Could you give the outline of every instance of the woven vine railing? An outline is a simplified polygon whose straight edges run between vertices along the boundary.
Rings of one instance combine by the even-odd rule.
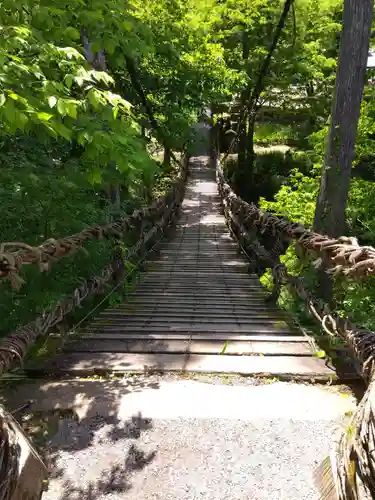
[[[20,243],[7,243],[0,246],[0,277],[11,277],[14,285],[19,285],[23,282],[18,273],[24,264],[38,264],[43,271],[48,270],[52,262],[70,254],[83,247],[85,243],[93,239],[110,238],[120,240],[130,231],[137,234],[136,243],[125,251],[125,256],[116,246],[112,262],[103,268],[101,274],[83,281],[71,294],[60,301],[50,310],[46,311],[30,323],[9,334],[0,341],[0,376],[22,362],[29,349],[39,337],[46,335],[52,328],[58,324],[87,298],[101,292],[106,284],[122,282],[125,278],[125,262],[132,262],[136,261],[136,265],[144,261],[149,251],[154,249],[178,213],[183,198],[188,169],[187,156],[184,152],[180,164],[180,169],[169,191],[148,207],[135,211],[132,215],[122,217],[110,224],[92,227],[74,235],[56,240],[48,240],[38,247],[34,247]],[[21,448],[20,443],[20,430],[13,418],[0,404],[0,500],[39,500],[42,494],[41,486],[23,496],[14,496],[19,485]],[[39,458],[38,463],[33,465],[42,474],[46,474],[46,469]],[[39,477],[34,480],[42,484]],[[31,451],[35,460],[36,453]],[[28,450],[33,449],[29,443]],[[21,437],[26,443],[26,437]]]
[[[174,185],[166,195],[161,197],[148,206],[135,211],[130,215],[126,215],[122,216],[110,223],[87,228],[78,233],[63,238],[57,239],[50,238],[37,247],[20,242],[6,242],[0,244],[0,278],[10,277],[15,287],[20,285],[24,282],[18,273],[24,265],[30,264],[34,264],[38,265],[41,271],[48,271],[53,262],[71,254],[84,247],[88,241],[115,238],[121,239],[125,233],[139,230],[139,226],[149,222],[153,223],[160,215],[160,214],[170,202],[175,193],[175,186],[179,184],[185,174],[180,168]],[[186,163],[186,155],[184,155],[181,162]]]
[[[262,211],[253,204],[248,204],[236,195],[226,180],[217,148],[214,147],[213,160],[215,164],[218,189],[221,196],[225,216],[229,227],[245,250],[254,269],[260,273],[271,268],[274,284],[270,299],[277,300],[282,286],[286,286],[302,300],[307,310],[328,335],[341,338],[349,348],[357,363],[356,367],[368,386],[366,393],[354,413],[348,428],[335,442],[331,454],[315,472],[316,481],[319,485],[323,499],[354,500],[374,500],[375,493],[375,333],[352,324],[349,319],[343,318],[329,310],[328,305],[313,297],[306,289],[303,278],[289,275],[285,265],[279,259],[293,240],[305,254],[313,256],[316,268],[324,264],[327,273],[340,273],[355,277],[375,274],[375,248],[360,246],[355,238],[342,237],[337,239],[315,233],[300,224]]]

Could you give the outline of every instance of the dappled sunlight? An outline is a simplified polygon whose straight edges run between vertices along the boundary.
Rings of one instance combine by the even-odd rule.
[[[61,500],[95,500],[111,493],[124,493],[132,488],[136,473],[149,465],[156,456],[156,450],[136,443],[143,433],[151,431],[153,427],[152,420],[138,412],[123,418],[120,411],[123,399],[132,393],[136,393],[145,389],[152,391],[160,387],[159,382],[151,376],[141,376],[122,379],[103,379],[63,380],[59,382],[33,381],[25,383],[4,393],[4,399],[10,410],[14,408],[14,415],[30,437],[41,454],[49,470],[49,484],[42,499]]]
[[[222,225],[224,217],[218,214],[210,214],[203,216],[200,221],[201,224],[204,225],[208,226],[217,225]]]
[[[186,210],[186,207],[194,207],[199,206],[200,203],[199,200],[195,200],[185,197],[185,198],[182,203],[183,211],[184,209],[184,214],[188,213],[190,212]]]
[[[311,347],[275,304],[267,303],[267,291],[262,287],[256,275],[249,273],[249,262],[240,254],[237,243],[231,237],[224,218],[216,185],[214,168],[201,161],[201,168],[191,168],[185,203],[181,208],[179,221],[170,240],[164,240],[157,252],[145,263],[145,269],[134,287],[127,292],[127,300],[103,311],[66,342],[62,354],[44,364],[44,370],[56,373],[101,375],[124,372],[153,374],[163,372],[207,372],[274,373],[286,371],[287,356],[294,361],[293,370],[313,375],[317,361],[311,354]],[[112,399],[108,404],[115,416],[124,396],[133,391],[121,386],[112,392]],[[87,395],[77,396],[77,405],[94,407],[98,402],[87,400]],[[259,338],[268,335],[273,339],[268,346]],[[220,356],[225,344],[230,356]],[[268,348],[270,357],[257,356]]]
[[[191,190],[192,191],[199,194],[203,194],[207,197],[211,196],[216,198],[217,194],[217,189],[216,182],[212,181],[210,182],[206,182],[200,181],[190,188]]]

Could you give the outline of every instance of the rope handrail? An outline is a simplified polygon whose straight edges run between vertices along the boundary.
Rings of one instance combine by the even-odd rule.
[[[114,261],[114,262],[105,266],[100,275],[85,280],[75,289],[73,293],[60,301],[50,310],[43,313],[35,320],[22,327],[0,340],[0,376],[11,369],[17,362],[21,364],[29,348],[33,345],[37,338],[44,335],[63,320],[74,308],[79,307],[84,300],[88,297],[99,293],[103,288],[112,278],[123,262]],[[138,241],[129,251],[127,255],[127,260],[137,254],[142,246],[148,243],[156,233],[158,229],[163,227],[167,218],[170,214],[170,210],[167,210],[166,215],[147,232]]]
[[[101,240],[104,238],[121,238],[127,232],[137,227],[140,222],[149,219],[154,219],[160,215],[165,208],[169,201],[170,193],[155,200],[151,205],[136,210],[130,215],[124,215],[109,223],[101,225],[92,226],[72,235],[58,239],[49,238],[40,245],[36,246],[32,246],[22,242],[6,242],[0,244],[0,278],[6,277],[10,277],[13,288],[18,288],[25,282],[18,274],[22,267],[27,264],[34,264],[38,265],[41,271],[48,271],[53,262],[70,255],[79,249],[83,250],[84,245],[92,240]],[[185,152],[180,162],[180,168],[176,178],[176,183],[185,176],[186,163],[185,158]]]
[[[288,285],[298,297],[302,299],[307,309],[319,323],[324,331],[331,336],[337,336],[343,339],[349,346],[355,358],[359,360],[361,364],[362,370],[361,374],[365,380],[369,380],[374,372],[375,364],[375,333],[361,327],[354,326],[349,319],[340,317],[330,311],[327,304],[324,304],[311,296],[305,289],[302,278],[293,276],[289,274],[285,265],[281,263],[278,255],[274,255],[269,251],[265,249],[257,239],[255,239],[249,242],[252,251],[255,255],[256,259],[262,260],[267,267],[271,269],[274,282],[275,289],[280,290],[281,285]],[[246,230],[238,220],[238,214],[232,212],[228,198],[223,196],[223,203],[226,217],[240,227],[241,232]],[[241,202],[242,200],[234,194]],[[221,173],[219,173],[219,183]]]
[[[216,163],[218,185],[221,196],[226,199],[233,213],[242,220],[244,227],[250,229],[254,228],[262,233],[269,232],[274,236],[289,240],[295,240],[304,251],[311,251],[320,256],[314,263],[317,267],[324,261],[328,273],[333,274],[342,273],[347,276],[360,277],[375,274],[375,248],[368,246],[360,246],[356,238],[343,236],[339,238],[334,238],[314,232],[299,223],[292,222],[287,219],[268,212],[264,212],[252,203],[247,203],[236,195],[225,179],[224,173],[218,157]]]
[[[27,352],[37,338],[45,334],[52,328],[62,321],[74,308],[79,306],[88,296],[98,294],[102,289],[123,266],[124,261],[129,260],[140,252],[156,234],[159,229],[163,230],[168,223],[172,215],[181,202],[187,170],[187,162],[185,157],[182,162],[180,172],[168,193],[156,202],[164,204],[160,219],[155,221],[151,229],[146,232],[141,231],[137,242],[128,249],[125,256],[117,256],[113,262],[105,266],[100,275],[85,280],[75,289],[73,293],[60,301],[51,309],[43,313],[35,320],[9,334],[0,341],[0,376],[13,367],[16,362],[22,363]]]
[[[80,305],[88,296],[98,294],[113,277],[118,284],[124,282],[131,273],[141,264],[160,241],[167,226],[171,223],[179,208],[182,201],[187,173],[187,156],[181,160],[180,171],[168,193],[155,202],[161,209],[156,212],[160,217],[147,232],[145,227],[141,223],[139,239],[126,253],[125,258],[116,248],[113,262],[104,267],[100,275],[83,281],[71,294],[60,301],[51,309],[44,312],[36,319],[0,340],[0,376],[12,368],[18,363],[22,363],[27,351],[35,342],[37,338],[46,334],[76,307]],[[2,459],[2,473],[0,473],[0,499],[12,499],[19,480],[19,446],[17,442],[17,437],[12,431],[11,425],[13,421],[11,416],[0,404],[0,455]],[[140,257],[133,268],[124,277],[124,261],[140,255]],[[147,247],[159,233],[159,237],[152,247]],[[36,460],[43,466],[41,459],[36,454]],[[37,494],[41,494],[42,486],[41,484]],[[145,209],[144,213],[150,213]]]
[[[274,299],[279,295],[282,285],[286,285],[301,299],[309,312],[327,334],[341,338],[349,347],[354,357],[360,364],[359,372],[368,385],[365,394],[350,420],[348,428],[336,436],[330,455],[314,471],[315,481],[319,488],[323,499],[334,498],[338,500],[372,500],[375,496],[375,332],[354,326],[347,318],[343,318],[329,310],[328,306],[314,298],[305,288],[301,277],[290,276],[285,265],[280,262],[280,254],[267,251],[256,238],[250,241],[251,249],[257,259],[261,259],[265,265],[271,269],[274,282],[274,289],[270,297]],[[303,226],[285,221],[271,214],[263,214],[258,208],[243,201],[235,194],[226,181],[217,155],[216,166],[218,187],[223,203],[225,216],[229,222],[238,226],[238,233],[242,236],[245,231],[255,234],[253,228],[271,229],[274,235],[277,231],[284,232],[288,237],[296,239],[304,248],[324,253],[330,258],[331,266],[330,273],[341,272],[348,275],[366,275],[374,273],[374,256],[375,250],[371,247],[360,247],[357,243],[340,239],[330,239],[307,230],[302,231]]]

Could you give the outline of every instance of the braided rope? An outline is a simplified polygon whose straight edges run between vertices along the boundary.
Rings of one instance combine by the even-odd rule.
[[[33,321],[0,340],[0,376],[7,371],[16,363],[22,363],[26,353],[30,347],[38,337],[44,335],[60,322],[89,296],[99,293],[103,288],[106,283],[108,283],[121,265],[120,261],[116,260],[104,267],[100,275],[84,280],[74,291],[71,295],[60,301],[50,310],[46,311]],[[167,195],[162,197],[164,211],[160,220],[155,222],[153,226],[147,233],[141,232],[136,244],[127,250],[125,260],[129,260],[134,256],[152,239],[159,229],[164,227],[168,222],[172,212],[175,211],[181,201],[183,194],[183,189],[186,177],[186,169],[182,167],[181,174],[177,178],[170,191]]]
[[[285,218],[279,217],[271,213],[261,211],[256,205],[247,203],[236,195],[225,179],[224,172],[217,157],[216,164],[217,179],[219,191],[222,198],[230,208],[231,212],[240,220],[243,227],[247,232],[255,230],[277,236],[281,240],[296,240],[301,248],[305,251],[311,251],[319,257],[314,263],[317,267],[324,261],[328,268],[327,272],[331,274],[342,273],[349,276],[358,277],[375,274],[375,248],[368,246],[360,246],[355,238],[347,237],[333,238],[313,232],[308,229],[301,224],[292,222]]]
[[[41,271],[48,271],[53,262],[70,255],[80,249],[83,250],[84,245],[91,240],[101,240],[104,238],[122,238],[125,233],[138,228],[141,222],[148,221],[155,221],[161,214],[169,203],[171,196],[174,192],[175,186],[179,184],[186,174],[185,168],[180,168],[172,187],[168,193],[154,201],[151,205],[134,211],[131,215],[122,216],[113,222],[108,224],[95,226],[85,229],[75,234],[59,239],[50,238],[38,246],[31,246],[22,242],[8,242],[0,244],[0,277],[10,277],[13,287],[18,288],[25,282],[19,275],[21,268],[27,264],[33,264],[38,265]],[[186,161],[185,157],[182,158],[182,164]]]
[[[354,357],[360,364],[360,373],[368,385],[367,391],[352,417],[347,429],[334,440],[331,454],[314,472],[315,480],[320,490],[322,500],[373,500],[375,496],[375,333],[366,329],[354,326],[349,320],[331,312],[327,306],[311,296],[305,289],[302,278],[293,276],[288,273],[285,265],[280,263],[277,257],[277,252],[269,252],[255,239],[251,240],[251,249],[257,258],[263,261],[267,267],[271,268],[274,281],[274,290],[273,295],[278,294],[282,285],[286,285],[302,300],[307,309],[328,335],[342,338],[350,349]],[[240,233],[247,232],[253,235],[260,231],[271,231],[273,235],[281,234],[297,240],[303,248],[324,254],[331,264],[330,273],[340,272],[354,276],[373,274],[375,250],[371,247],[360,247],[354,239],[346,238],[332,239],[309,231],[298,224],[294,224],[267,213],[262,213],[257,207],[248,204],[236,196],[226,181],[221,166],[217,160],[217,181],[226,217],[239,228]]]
[[[0,375],[9,370],[17,363],[21,363],[28,350],[38,337],[44,335],[76,307],[80,305],[85,298],[102,290],[103,286],[111,280],[123,263],[118,259],[104,268],[100,276],[93,277],[81,283],[70,296],[58,302],[54,308],[42,314],[34,321],[12,333],[0,341]],[[0,406],[0,500],[12,500],[19,476],[19,448],[16,434],[12,426],[13,418]],[[158,209],[157,213],[161,215],[160,219],[155,221],[153,227],[147,232],[142,231],[136,243],[127,252],[126,259],[128,260],[139,253],[153,238],[158,231],[163,229],[168,225],[179,207],[182,200],[187,172],[187,161],[185,157],[181,162],[180,171],[168,193],[156,202]],[[40,500],[40,496],[34,498],[28,497],[32,500]]]

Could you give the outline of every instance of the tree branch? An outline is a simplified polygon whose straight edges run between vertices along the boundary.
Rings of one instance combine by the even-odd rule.
[[[272,56],[277,46],[280,36],[285,24],[286,19],[290,9],[294,2],[294,0],[286,0],[284,6],[283,11],[281,15],[271,44],[269,48],[268,53],[261,66],[256,83],[252,92],[247,108],[250,113],[254,111],[259,98],[264,88],[264,80],[268,73]]]

